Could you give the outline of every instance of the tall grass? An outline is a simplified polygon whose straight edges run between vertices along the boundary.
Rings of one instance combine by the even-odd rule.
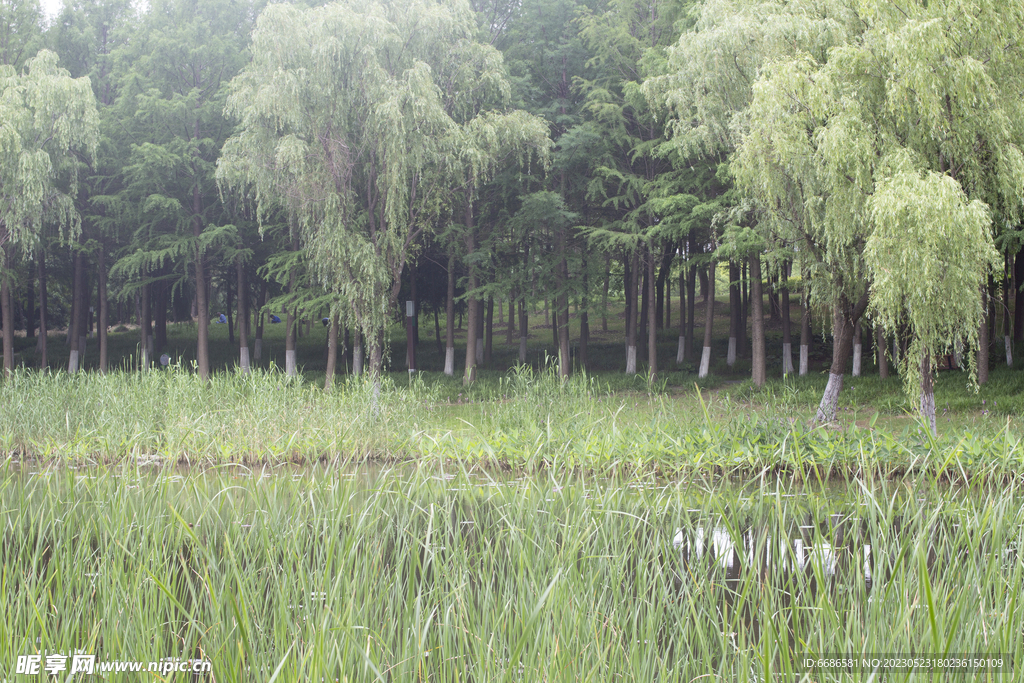
[[[948,430],[935,439],[910,420],[881,430],[873,419],[845,429],[812,428],[798,416],[789,397],[780,393],[753,412],[747,400],[727,394],[613,391],[599,379],[579,374],[562,381],[554,371],[520,368],[471,394],[450,396],[444,387],[417,378],[399,387],[386,377],[379,391],[364,380],[349,378],[328,394],[309,382],[274,371],[215,376],[205,383],[189,371],[179,368],[144,373],[50,375],[21,371],[0,383],[0,450],[25,461],[116,462],[262,463],[439,460],[528,470],[740,474],[753,477],[780,470],[810,480],[871,472],[885,477],[914,472],[950,479],[1015,477],[1024,461],[1017,429],[1004,422],[975,430]]]
[[[765,681],[777,673],[790,680],[879,680],[867,674],[804,674],[801,658],[826,653],[1004,653],[1024,662],[1021,597],[1024,568],[1019,552],[1024,518],[1018,491],[852,484],[820,492],[765,480],[742,488],[646,478],[611,481],[550,475],[495,482],[482,472],[434,467],[356,471],[220,468],[205,473],[139,469],[31,471],[8,465],[0,474],[0,505],[5,513],[0,610],[0,667],[7,672],[19,655],[83,650],[105,660],[155,661],[165,657],[208,658],[216,681]],[[863,544],[873,546],[870,584],[863,569]],[[810,552],[801,570],[796,539]],[[707,541],[713,532],[736,552]],[[942,680],[976,680],[974,674],[961,673]]]

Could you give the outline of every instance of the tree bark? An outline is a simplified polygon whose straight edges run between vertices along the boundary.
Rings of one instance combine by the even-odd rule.
[[[784,263],[782,267],[780,301],[782,321],[783,339],[783,365],[782,369],[784,375],[792,374],[794,370],[792,358],[791,329],[791,320],[789,286],[789,277],[790,267],[788,263]]]
[[[519,302],[518,308],[519,312],[519,332],[520,336],[519,345],[518,362],[523,365],[526,361],[528,334],[528,307],[525,298]]]
[[[293,377],[297,376],[296,342],[297,332],[297,316],[294,308],[288,308],[286,314],[285,358],[286,376]],[[296,286],[296,275],[293,271],[289,277],[288,294],[294,294]],[[293,252],[298,250],[297,239],[293,245]]]
[[[45,256],[45,252],[41,247],[37,253],[37,274],[39,282],[38,294],[39,298],[39,338],[37,342],[37,347],[40,353],[40,368],[45,370],[48,366],[47,351],[48,336],[47,319],[47,290]]]
[[[828,382],[815,417],[816,422],[833,422],[836,417],[838,400],[848,359],[851,355],[854,327],[859,320],[868,303],[868,294],[866,290],[857,304],[851,304],[845,296],[841,296],[834,307],[833,314],[833,358],[829,373]]]
[[[13,359],[14,320],[9,280],[7,276],[9,272],[11,261],[9,254],[9,249],[0,244],[0,257],[4,258],[3,268],[0,272],[0,317],[2,317],[3,331],[3,364],[5,377],[9,377],[13,373],[14,363]]]
[[[245,294],[247,290],[244,265],[240,257],[236,259],[237,297],[237,314],[239,343],[240,347],[239,368],[242,374],[248,374],[250,370],[250,362],[248,342],[248,325],[247,298]],[[334,343],[336,348],[336,328],[332,327],[331,333],[334,337]],[[333,373],[333,365],[330,371],[331,376]],[[332,363],[330,356],[327,362]],[[325,388],[330,388],[328,384]]]
[[[611,271],[610,270],[611,258],[610,256],[606,258],[606,263],[602,299],[602,309],[601,318],[602,332],[608,332],[608,318],[607,313]]]
[[[455,350],[455,305],[454,301],[455,287],[455,255],[452,251],[449,255],[447,271],[446,321],[446,343],[444,367],[444,375],[454,376]]]
[[[748,257],[749,265],[749,277],[750,291],[749,298],[752,320],[752,356],[751,360],[752,378],[754,385],[759,387],[763,386],[766,380],[766,348],[764,328],[764,320],[762,282],[760,254],[753,254]]]
[[[727,366],[731,367],[736,363],[737,353],[738,332],[742,305],[740,288],[740,266],[733,260],[729,261],[729,274],[730,328],[727,355]]]
[[[640,267],[639,261],[640,259],[639,250],[635,250],[630,258],[630,267],[626,270],[629,277],[629,284],[626,289],[626,375],[637,375],[637,324],[636,307],[637,285],[637,271]]]
[[[886,354],[886,345],[884,335],[880,325],[876,322],[874,329],[874,333],[876,349],[876,361],[878,365],[879,375],[879,379],[887,379],[889,375],[888,368],[888,364]]]
[[[920,406],[922,417],[927,421],[933,436],[937,436],[936,421],[936,414],[933,377],[932,377],[930,360],[931,352],[927,349],[923,349],[921,361],[921,389]]]
[[[711,348],[713,328],[715,297],[715,271],[716,265],[713,260],[708,266],[707,273],[707,285],[705,301],[705,319],[704,340],[700,365],[698,375],[699,379],[707,376],[710,370]]]
[[[679,275],[679,324],[676,363],[680,364],[684,361],[686,345],[685,346],[686,322],[686,281],[685,268],[681,268]]]
[[[328,336],[327,360],[325,378],[324,391],[328,391],[333,387],[334,379],[336,373],[338,340],[339,316],[335,312],[331,317],[331,321]]]
[[[589,300],[588,296],[589,280],[586,256],[584,256],[582,267],[583,278],[582,291],[582,309],[580,312],[580,331],[579,354],[578,361],[581,369],[586,373],[588,368],[589,324],[589,316],[588,312]]]
[[[852,376],[857,377],[861,376],[862,356],[862,333],[861,324],[858,320],[854,328],[853,345],[853,359]]]
[[[654,305],[648,307],[648,383],[653,386],[657,381],[657,338],[658,316]],[[647,267],[648,297],[653,300],[656,296],[655,261],[655,254],[653,248],[647,247]]]
[[[487,303],[484,337],[484,347],[483,360],[484,364],[489,364],[492,358],[493,344],[493,328],[494,306],[494,297],[489,295]]]
[[[809,370],[809,348],[811,340],[810,312],[809,301],[809,294],[806,281],[803,284],[804,289],[803,296],[803,308],[801,320],[801,340],[799,364],[799,372],[800,376],[806,375]]]
[[[263,337],[264,315],[263,308],[266,302],[268,284],[264,279],[261,283],[260,291],[257,302],[256,325],[253,355],[253,360],[260,360],[262,356],[262,345]]]
[[[476,361],[478,301],[472,294],[467,300],[468,317],[467,326],[467,345],[464,369],[463,385],[468,385],[476,380]],[[472,193],[468,188],[465,194],[466,202],[465,210],[466,240],[466,249],[467,257],[470,263],[469,276],[469,290],[473,291],[478,287],[477,270],[472,260],[472,256],[475,250],[475,244],[473,222],[473,214]]]
[[[1024,293],[1021,292],[1021,287],[1024,287],[1024,248],[1016,254],[1014,261],[1014,314],[1013,337],[1015,342],[1020,342],[1024,341]]]
[[[696,294],[697,268],[693,263],[692,259],[695,253],[695,239],[691,235],[689,245],[689,254],[687,278],[687,301],[686,326],[687,332],[684,353],[689,354],[694,353],[695,345],[695,312]]]
[[[979,324],[979,345],[977,357],[977,379],[979,386],[987,383],[989,371],[989,336],[988,313],[988,293],[986,285],[982,285],[982,308],[984,312],[981,320]]]
[[[508,316],[506,328],[506,346],[511,347],[515,340],[516,331],[515,326],[515,303],[518,293],[515,289],[510,292],[508,303]]]
[[[140,291],[141,309],[140,332],[140,369],[144,372],[149,370],[151,361],[151,341],[152,337],[150,323],[151,318],[150,297],[151,284],[145,284]]]
[[[571,369],[569,335],[569,307],[568,284],[568,266],[564,255],[565,249],[565,237],[563,229],[561,240],[561,249],[563,257],[559,266],[561,294],[555,299],[557,306],[555,313],[555,319],[558,323],[558,332],[557,339],[558,343],[560,374],[562,378],[566,378],[570,375]]]
[[[68,367],[68,374],[74,374],[81,368],[80,355],[81,331],[81,308],[84,302],[84,296],[83,285],[84,275],[83,271],[84,267],[83,258],[81,250],[77,250],[75,255],[74,264],[73,302],[69,325],[69,343],[70,349]]]
[[[199,243],[203,228],[202,223],[202,204],[198,179],[193,186],[193,236],[197,241],[194,266],[196,286],[197,328],[197,346],[196,359],[200,378],[204,381],[209,379],[210,372],[209,349],[209,305],[207,293],[206,268],[206,262],[205,255]],[[197,140],[199,123],[197,119],[195,126]],[[198,178],[198,168],[193,168],[194,172]]]
[[[23,317],[25,334],[27,339],[35,338],[35,322],[36,316],[33,307],[35,302],[34,285],[34,280],[31,265],[30,263],[28,268],[26,304]]]

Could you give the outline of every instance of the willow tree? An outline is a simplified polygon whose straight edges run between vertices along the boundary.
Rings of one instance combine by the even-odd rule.
[[[21,75],[8,65],[0,66],[0,302],[2,306],[4,371],[9,374],[13,367],[13,317],[10,287],[14,254],[18,248],[30,249],[37,240],[44,221],[51,221],[72,232],[80,230],[80,220],[74,205],[80,152],[92,156],[95,152],[98,135],[98,118],[92,88],[88,78],[72,79],[66,70],[59,67],[57,56],[50,51],[42,51],[27,62],[25,70]]]
[[[1017,221],[1024,196],[1024,158],[1020,146],[1024,113],[1020,97],[1024,54],[1018,39],[1024,29],[1024,8],[947,0],[903,9],[881,1],[859,5],[862,32],[829,50],[823,62],[804,52],[765,67],[754,87],[754,96],[744,119],[735,168],[743,186],[756,197],[773,224],[799,244],[816,274],[812,291],[826,294],[833,309],[834,353],[829,382],[817,414],[819,420],[833,419],[856,323],[873,295],[872,309],[888,330],[905,323],[912,337],[912,352],[904,358],[912,395],[921,392],[922,414],[935,426],[930,372],[932,355],[965,343],[978,349],[977,327],[982,317],[981,288],[995,259],[990,210],[1005,220]]]
[[[517,128],[515,114],[478,113],[482,103],[509,98],[499,52],[475,40],[477,29],[473,13],[464,1],[444,4],[428,0],[402,3],[373,0],[350,0],[305,10],[288,5],[270,5],[258,19],[252,42],[252,61],[231,83],[226,110],[240,120],[238,132],[226,143],[217,173],[222,185],[249,193],[262,220],[284,207],[307,249],[312,268],[324,287],[348,301],[347,317],[368,339],[371,373],[382,371],[385,330],[400,291],[401,274],[415,241],[450,203],[453,187],[472,197],[473,180],[493,160],[489,147],[503,145]]]

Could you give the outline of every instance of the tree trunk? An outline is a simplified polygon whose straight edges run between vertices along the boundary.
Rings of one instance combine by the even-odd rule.
[[[528,334],[528,308],[525,298],[519,302],[519,328],[520,338],[518,360],[520,364],[524,364],[526,361]]]
[[[853,364],[851,373],[853,377],[857,377],[861,376],[862,357],[862,334],[861,323],[858,321],[854,328],[853,345]]]
[[[680,364],[684,361],[686,346],[685,342],[686,326],[686,281],[685,268],[681,268],[679,275],[679,326],[677,350],[676,363]]]
[[[629,340],[629,320],[632,313],[635,309],[633,302],[635,297],[630,295],[631,283],[634,282],[631,264],[631,255],[623,255],[623,282],[624,304],[624,338],[625,346],[628,356]]]
[[[296,342],[297,334],[297,313],[293,308],[288,308],[286,314],[285,360],[286,376],[293,377],[297,376]],[[296,276],[294,272],[289,277],[288,294],[294,294],[296,285]]]
[[[626,288],[626,375],[637,375],[637,323],[636,308],[637,286],[637,271],[640,267],[640,259],[639,250],[635,250],[630,258],[630,266],[627,270],[629,277],[629,283]]]
[[[811,339],[810,313],[809,302],[809,294],[806,281],[802,284],[805,290],[803,293],[803,309],[801,321],[801,347],[800,345],[799,372],[800,376],[804,376],[808,374],[809,368],[809,347]]]
[[[230,281],[225,272],[224,283],[225,295],[226,315],[229,340],[229,345],[235,344],[234,317],[232,302],[232,298],[233,292]]]
[[[486,314],[485,299],[477,299],[477,305],[476,334],[476,362],[477,366],[482,366],[485,361],[484,353],[485,349],[485,330]]]
[[[444,375],[454,376],[455,350],[455,306],[454,302],[455,284],[455,256],[453,251],[449,256],[447,271],[446,322],[446,342],[444,368]]]
[[[238,332],[240,348],[240,357],[239,368],[242,374],[248,374],[250,370],[250,362],[248,342],[248,325],[247,298],[245,294],[247,290],[244,265],[241,258],[236,258],[237,293],[237,310]],[[333,334],[336,348],[336,328],[332,327],[330,334]],[[329,356],[328,363],[332,365],[333,361],[330,357],[331,352],[329,348]],[[333,374],[333,365],[330,366],[329,376]],[[324,388],[330,388],[328,383]]]
[[[657,381],[657,338],[658,316],[654,305],[648,307],[648,382],[652,387]],[[647,247],[647,267],[648,297],[653,300],[656,296],[655,261],[655,254],[653,248]]]
[[[694,353],[695,345],[695,311],[696,295],[697,267],[691,262],[688,268],[687,278],[686,331],[686,338],[684,354],[690,354]],[[691,247],[694,245],[691,240]]]
[[[35,322],[36,316],[33,307],[35,302],[34,285],[34,279],[32,271],[31,264],[29,264],[27,282],[27,293],[25,311],[23,317],[25,334],[27,339],[35,338]]]
[[[644,261],[638,265],[643,271],[642,281],[640,279],[640,316],[638,322],[639,331],[638,342],[642,340],[646,342],[648,334],[648,329],[649,309],[653,308],[653,304],[652,297],[648,293],[653,290],[650,286],[647,265],[648,256],[645,252]],[[638,279],[641,277],[638,272]]]
[[[508,314],[506,330],[506,346],[511,347],[515,340],[516,331],[515,326],[515,302],[518,292],[514,289],[510,294],[508,302]]]
[[[0,244],[0,256],[4,261],[4,267],[0,273],[0,317],[2,317],[3,331],[2,340],[4,360],[3,364],[5,377],[9,377],[13,372],[14,364],[13,351],[14,327],[12,300],[8,275],[12,259],[10,258],[8,249]]]
[[[881,326],[875,322],[874,329],[874,333],[876,349],[876,361],[878,365],[879,375],[879,379],[887,379],[889,375],[885,339]]]
[[[988,313],[988,294],[987,287],[982,284],[982,302],[983,316],[979,324],[979,345],[977,357],[977,379],[979,386],[987,383],[989,371],[989,336]]]
[[[715,271],[716,265],[713,260],[708,266],[707,273],[707,279],[708,281],[705,300],[705,320],[704,339],[698,377],[703,378],[709,374],[710,366],[715,300]]]
[[[478,301],[472,294],[467,300],[468,317],[467,326],[467,346],[464,369],[463,385],[468,385],[476,380],[476,361]],[[472,258],[475,248],[475,242],[473,224],[473,215],[472,192],[468,189],[465,194],[466,202],[465,210],[466,242],[466,253],[470,267],[468,288],[471,292],[478,287],[477,270]]]
[[[751,360],[752,376],[752,382],[759,387],[763,386],[766,380],[766,348],[764,326],[762,280],[760,254],[754,254],[749,257],[749,279],[750,289],[749,300],[751,308],[752,325],[752,356]]]
[[[729,271],[730,328],[727,355],[727,366],[731,368],[736,363],[737,353],[738,331],[740,324],[740,318],[742,306],[741,294],[739,290],[740,284],[740,266],[732,259],[728,265]]]
[[[324,391],[328,391],[333,387],[334,377],[336,373],[338,341],[339,315],[335,312],[331,317],[331,321],[328,336],[327,360],[325,378]]]
[[[205,255],[199,242],[202,231],[202,205],[198,182],[193,187],[193,236],[197,242],[195,257],[196,303],[197,307],[197,348],[196,359],[200,378],[204,381],[209,379],[210,372],[209,349],[209,305],[207,291],[206,268]],[[198,178],[198,169],[193,170]],[[197,119],[196,126],[197,132],[199,123]]]
[[[40,354],[40,368],[45,370],[48,366],[47,353],[48,332],[47,323],[47,290],[45,257],[45,253],[41,247],[37,254],[37,274],[39,282],[38,297],[39,295],[39,338],[37,342],[37,347]]]
[[[83,283],[84,279],[84,264],[81,250],[77,250],[75,255],[74,264],[73,299],[71,315],[69,322],[69,343],[70,347],[68,367],[68,374],[75,374],[81,367],[80,351],[81,335],[81,308],[84,303]]]
[[[483,360],[484,364],[489,364],[492,358],[493,344],[493,328],[494,306],[494,297],[489,295],[487,303],[484,337],[484,347]]]
[[[922,417],[927,421],[933,436],[937,436],[936,421],[936,413],[934,393],[934,386],[930,363],[930,359],[931,353],[929,349],[923,349],[921,361],[921,389],[920,406]]]
[[[867,304],[869,293],[865,292],[856,304],[851,304],[845,296],[841,297],[834,307],[833,314],[833,358],[829,373],[828,382],[814,420],[820,423],[834,421],[836,417],[838,400],[842,387],[844,373],[846,369],[847,360],[851,354],[854,328]]]
[[[260,293],[258,296],[256,318],[256,327],[253,354],[253,360],[260,360],[262,356],[262,345],[263,337],[264,315],[263,308],[266,302],[268,284],[264,279],[261,283]]]
[[[1020,342],[1024,341],[1024,293],[1021,292],[1021,287],[1024,287],[1024,248],[1016,254],[1014,261],[1014,315],[1013,336],[1014,342]]]
[[[353,340],[353,376],[361,376],[363,373],[363,335],[358,329],[354,331]]]
[[[611,271],[610,270],[611,258],[610,256],[606,258],[606,266],[604,280],[602,299],[602,309],[601,316],[602,332],[608,332],[608,318],[607,313]]]
[[[588,368],[589,324],[588,310],[589,300],[588,295],[589,277],[586,257],[584,256],[582,267],[583,278],[582,289],[582,309],[580,312],[580,331],[579,354],[578,360],[580,367],[585,373]]]
[[[140,291],[141,308],[140,335],[140,369],[144,372],[150,370],[151,356],[151,339],[152,337],[150,323],[151,318],[150,297],[151,284],[145,284]]]
[[[790,267],[788,263],[783,263],[782,270],[780,300],[783,336],[783,372],[784,376],[792,374],[794,370],[792,359],[791,328],[791,320],[789,288],[789,277]]]
[[[1005,357],[1007,367],[1013,367],[1011,335],[1012,331],[1012,327],[1010,321],[1011,302],[1010,297],[1010,279],[1009,275],[1010,271],[1008,260],[1004,269],[1003,288],[1003,303],[1002,310]]]
[[[560,372],[561,377],[565,378],[569,376],[571,369],[569,337],[569,322],[568,269],[565,253],[565,234],[564,229],[560,235],[560,244],[559,248],[562,254],[562,258],[559,267],[560,295],[555,298],[556,306],[555,319],[558,323],[558,332],[557,336]]]

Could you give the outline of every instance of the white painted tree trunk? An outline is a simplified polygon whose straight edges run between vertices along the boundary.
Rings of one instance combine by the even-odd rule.
[[[704,378],[709,374],[711,350],[711,347],[705,346],[702,351],[701,362],[699,368],[698,378]]]
[[[520,339],[518,359],[521,364],[526,364],[527,346],[527,337],[523,336]]]
[[[1006,363],[1008,367],[1013,367],[1012,349],[1011,338],[1008,334],[1004,338],[1005,349],[1006,359]]]
[[[730,368],[735,364],[736,360],[736,344],[737,342],[736,337],[729,337],[727,356],[727,364]]]
[[[678,341],[677,350],[676,363],[680,363],[684,362],[685,354],[685,336],[679,336]]]
[[[836,418],[838,399],[842,388],[843,380],[843,375],[834,374],[830,372],[828,382],[820,404],[816,414],[816,422],[821,423],[826,423],[833,422]]]
[[[260,360],[262,355],[262,338],[256,338],[254,342],[253,360]]]
[[[631,375],[636,374],[637,370],[636,365],[636,346],[629,346],[627,349],[627,355],[626,374]]]
[[[808,374],[809,366],[809,346],[801,344],[800,348],[799,369],[799,375],[803,376]]]
[[[783,362],[783,372],[784,376],[794,373],[794,369],[792,357],[792,342],[783,344],[782,358]]]
[[[250,356],[248,347],[240,347],[240,371],[244,374],[248,374],[250,371]]]
[[[852,376],[857,377],[861,376],[862,358],[862,344],[858,342],[853,345],[853,351]]]
[[[294,377],[297,375],[296,360],[296,353],[294,349],[290,350],[286,350],[285,364],[286,368],[286,375],[290,377]]]
[[[363,373],[363,350],[360,342],[356,342],[353,347],[353,375],[358,376]],[[358,332],[356,336],[358,339]]]
[[[444,374],[448,376],[454,376],[455,352],[455,347],[446,347],[445,354]]]
[[[73,374],[77,372],[79,368],[79,351],[72,349],[70,352],[68,367],[68,373]]]

